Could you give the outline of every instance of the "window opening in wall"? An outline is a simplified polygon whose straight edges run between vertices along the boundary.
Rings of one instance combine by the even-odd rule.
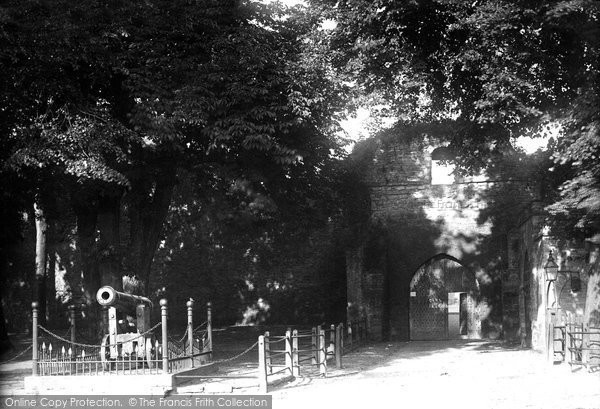
[[[453,161],[456,157],[448,147],[439,147],[432,152],[431,159],[431,183],[434,185],[447,184],[451,184],[455,182],[454,172],[455,170],[455,164]]]

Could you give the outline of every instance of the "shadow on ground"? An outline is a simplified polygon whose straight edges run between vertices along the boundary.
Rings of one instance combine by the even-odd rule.
[[[452,340],[446,341],[395,342],[375,342],[362,346],[342,357],[342,369],[336,368],[334,359],[328,360],[327,379],[343,378],[373,369],[385,372],[386,367],[395,365],[400,361],[408,362],[429,357],[442,356],[445,352],[496,353],[522,350],[518,345],[499,341],[481,340]],[[260,336],[268,329],[273,337],[285,334],[287,326],[232,326],[213,330],[213,360],[217,362],[218,370],[217,375],[228,376],[242,375],[251,376],[256,373],[258,357],[257,349],[254,345]],[[3,378],[10,378],[10,387],[21,384],[23,377],[31,374],[31,351],[19,355],[31,345],[31,337],[24,334],[12,336],[14,349],[3,356],[3,361],[12,360],[0,363],[0,374]],[[323,377],[317,369],[308,365],[300,368],[300,375],[293,382],[275,381],[270,390],[275,391],[282,388],[309,386]],[[216,378],[182,382],[182,386],[190,387],[201,384],[228,382]],[[240,382],[229,380],[235,386],[239,382],[238,389],[243,390],[255,387],[253,380]],[[310,330],[310,328],[293,327],[302,331]]]

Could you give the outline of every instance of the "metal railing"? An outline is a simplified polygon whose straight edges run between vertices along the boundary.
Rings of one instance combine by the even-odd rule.
[[[32,375],[37,376],[55,376],[140,375],[174,373],[187,369],[203,365],[212,360],[212,318],[211,303],[207,304],[207,320],[197,327],[193,327],[192,300],[188,301],[188,325],[186,333],[179,341],[169,338],[167,331],[167,300],[161,300],[161,321],[143,333],[125,333],[119,335],[120,340],[111,345],[107,334],[97,344],[88,344],[76,341],[75,320],[74,312],[71,308],[71,326],[64,336],[58,335],[38,323],[38,303],[32,303]],[[154,331],[161,327],[160,341]],[[65,338],[70,332],[70,339]]]
[[[168,371],[172,373],[201,366],[206,364],[212,360],[212,303],[207,303],[207,320],[195,327],[193,321],[193,308],[194,302],[191,298],[186,304],[187,308],[187,329],[183,336],[180,340],[176,340],[170,339],[168,343]]]
[[[59,375],[66,376],[89,375],[123,375],[156,374],[162,373],[162,357],[160,353],[160,347],[157,340],[155,346],[157,353],[147,357],[139,355],[135,348],[129,353],[125,353],[114,359],[108,359],[96,350],[91,351],[87,348],[74,348],[70,345],[67,350],[66,345],[57,346],[42,344],[38,354],[37,371],[39,376],[55,376]]]

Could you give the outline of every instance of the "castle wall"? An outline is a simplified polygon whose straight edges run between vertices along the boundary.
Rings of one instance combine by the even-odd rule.
[[[508,183],[472,177],[459,179],[450,184],[432,184],[431,173],[432,162],[431,154],[440,144],[435,138],[422,134],[412,138],[398,137],[375,141],[365,180],[370,189],[371,209],[371,225],[375,227],[368,238],[352,251],[363,254],[361,268],[348,269],[348,283],[360,281],[362,287],[360,300],[348,290],[350,304],[360,304],[372,325],[373,333],[394,339],[409,339],[409,282],[419,266],[436,255],[443,254],[456,258],[476,275],[479,286],[479,293],[476,300],[476,312],[481,323],[480,337],[500,337],[502,330],[502,300],[501,281],[507,270],[507,232],[495,229],[484,213],[502,183],[502,194],[506,194]],[[511,191],[518,203],[531,201],[531,192],[520,183],[514,183]]]
[[[583,242],[559,240],[549,235],[548,229],[544,225],[544,219],[539,210],[534,209],[532,214],[524,215],[524,221],[511,234],[512,242],[509,246],[515,250],[509,253],[509,274],[512,278],[506,279],[503,288],[503,294],[510,286],[512,291],[517,287],[519,298],[519,324],[517,332],[509,332],[505,327],[506,339],[520,339],[522,346],[531,346],[534,350],[545,351],[547,344],[547,328],[551,315],[555,315],[555,323],[560,324],[567,322],[584,322],[586,298],[588,293],[589,273],[593,263],[592,258],[598,247]],[[559,267],[559,273],[556,282],[547,282],[544,267],[547,263],[550,251]],[[572,277],[576,277],[579,283],[577,287],[572,286]],[[505,304],[505,316],[507,308]]]

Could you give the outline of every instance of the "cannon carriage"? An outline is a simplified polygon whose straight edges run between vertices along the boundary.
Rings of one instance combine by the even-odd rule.
[[[105,328],[108,328],[108,333],[103,336],[100,353],[102,362],[108,366],[111,362],[126,358],[145,361],[149,368],[153,367],[156,357],[156,337],[150,331],[150,314],[152,307],[152,303],[148,298],[116,291],[111,286],[104,286],[99,289],[96,295],[97,302],[107,310]]]

